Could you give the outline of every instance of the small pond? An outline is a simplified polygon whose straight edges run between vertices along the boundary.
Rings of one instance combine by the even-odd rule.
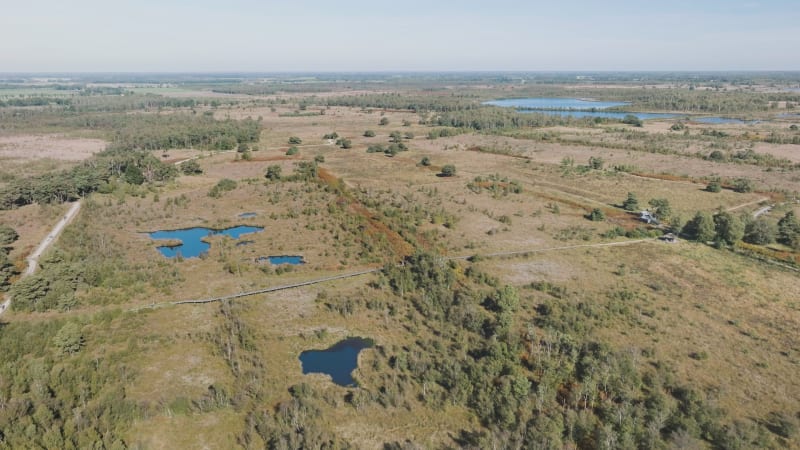
[[[293,265],[300,265],[305,263],[302,256],[294,255],[281,255],[279,256],[269,256],[265,258],[269,262],[274,265],[288,264]],[[264,262],[264,257],[259,258],[260,262]]]
[[[181,241],[181,244],[173,246],[160,246],[157,248],[166,258],[174,258],[180,255],[185,258],[189,258],[198,257],[209,250],[210,244],[202,240],[204,237],[222,234],[237,240],[243,234],[263,231],[263,227],[243,226],[234,227],[218,230],[202,227],[174,230],[157,231],[148,234],[152,239],[161,240],[176,240]]]
[[[239,218],[253,218],[257,216],[257,213],[253,212],[245,212],[238,215]]]
[[[358,365],[358,355],[363,349],[372,347],[374,344],[372,340],[354,337],[340,341],[326,350],[311,350],[302,352],[299,357],[302,367],[303,374],[314,373],[322,373],[331,376],[333,382],[341,386],[352,386],[356,384],[351,375]]]
[[[608,111],[602,111],[608,108],[624,106],[629,103],[623,102],[596,101],[587,99],[567,98],[518,98],[516,99],[507,99],[484,102],[484,104],[496,106],[516,108],[520,113],[534,113],[560,116],[564,117],[569,116],[577,118],[592,117],[597,117],[615,119],[622,119],[629,115],[635,116],[641,120],[674,118],[679,116],[678,114],[666,113],[651,113]]]

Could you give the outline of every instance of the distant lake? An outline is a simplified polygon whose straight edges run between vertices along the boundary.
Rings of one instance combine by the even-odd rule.
[[[641,120],[654,119],[661,119],[679,117],[679,114],[663,113],[617,112],[603,110],[608,108],[624,106],[630,104],[625,102],[612,102],[573,98],[520,98],[516,99],[507,99],[484,102],[484,104],[496,106],[516,108],[520,113],[534,113],[566,117],[582,118],[587,117],[597,117],[615,119],[622,119],[628,115],[633,115]]]
[[[331,347],[325,350],[311,350],[302,352],[299,357],[302,367],[303,374],[314,373],[323,373],[331,376],[333,382],[341,386],[351,386],[355,384],[351,374],[356,368],[358,363],[357,358],[362,349],[373,347],[373,341],[361,338],[348,338],[337,343]]]
[[[210,249],[210,244],[202,241],[204,237],[220,234],[228,236],[234,239],[238,239],[243,234],[258,232],[263,231],[263,227],[243,226],[239,226],[218,230],[202,227],[174,230],[157,231],[148,234],[153,239],[160,240],[178,240],[182,243],[175,246],[160,246],[157,248],[161,254],[168,258],[174,258],[179,255],[185,258],[199,257]]]

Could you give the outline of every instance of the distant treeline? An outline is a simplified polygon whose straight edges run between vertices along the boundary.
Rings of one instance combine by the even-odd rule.
[[[762,93],[738,91],[675,89],[644,89],[626,93],[626,98],[632,102],[632,107],[642,110],[657,110],[699,113],[729,113],[758,112],[769,111],[773,102],[787,101],[796,104],[800,103],[800,94],[790,93]]]
[[[211,150],[231,150],[241,143],[253,143],[259,141],[261,128],[260,122],[253,119],[219,121],[207,116],[199,116],[188,114],[140,115],[105,115],[88,117],[83,124],[86,128],[98,128],[112,131],[110,149],[137,150],[148,150],[182,148],[199,148]]]
[[[464,94],[452,95],[398,94],[370,94],[336,97],[325,99],[325,104],[329,106],[338,106],[406,110],[417,112],[428,111],[447,112],[481,108],[480,103],[474,95]]]
[[[569,116],[562,117],[554,115],[530,113],[519,113],[510,108],[494,107],[483,107],[479,109],[464,110],[448,112],[437,115],[430,122],[435,125],[480,130],[514,129],[524,127],[576,126],[591,126],[598,123],[608,122],[608,119],[600,118],[576,118]]]
[[[57,105],[62,106],[71,104],[71,99],[67,97],[34,96],[27,96],[25,97],[5,99],[6,100],[0,99],[0,107],[16,107],[39,106]]]
[[[251,143],[259,141],[261,128],[260,121],[255,119],[233,120],[215,120],[212,116],[189,113],[154,114],[150,113],[137,114],[79,113],[13,109],[0,112],[0,131],[5,130],[17,132],[50,132],[79,131],[109,140],[111,149],[147,150],[181,148],[199,148],[211,150],[227,150],[235,148],[239,143]]]
[[[86,91],[82,91],[80,95],[64,96],[31,95],[4,99],[0,99],[0,108],[40,106],[51,106],[62,107],[68,112],[117,112],[133,110],[143,110],[165,108],[193,108],[202,106],[213,107],[236,104],[237,100],[229,99],[222,101],[217,99],[179,98],[167,97],[151,94],[139,95],[123,91],[119,93],[108,92],[108,89],[93,88]]]

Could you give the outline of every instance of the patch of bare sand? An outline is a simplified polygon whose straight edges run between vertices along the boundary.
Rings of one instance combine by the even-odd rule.
[[[755,145],[754,150],[758,153],[765,154],[769,154],[777,158],[784,158],[795,163],[800,162],[800,146],[791,144],[779,144],[759,143]]]
[[[514,284],[524,284],[543,279],[551,281],[560,282],[566,281],[576,276],[576,272],[573,267],[569,267],[560,262],[549,260],[541,260],[537,261],[511,261],[506,263],[504,279]]]
[[[78,161],[86,159],[105,148],[106,142],[99,139],[72,138],[59,134],[48,134],[46,135],[28,135],[0,136],[0,158],[19,159],[37,159],[48,158],[69,161]]]

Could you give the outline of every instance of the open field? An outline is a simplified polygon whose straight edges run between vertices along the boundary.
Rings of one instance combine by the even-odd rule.
[[[96,139],[88,139],[70,138],[59,135],[22,135],[18,136],[0,136],[0,158],[18,160],[44,159],[48,158],[57,160],[74,161],[83,160],[104,149],[106,144],[104,141]]]
[[[64,195],[83,198],[81,212],[42,260],[40,272],[26,280],[8,279],[12,305],[0,325],[0,406],[0,448],[33,445],[82,447],[91,442],[135,448],[347,448],[513,448],[525,443],[543,448],[597,448],[613,437],[619,448],[797,448],[800,444],[800,291],[797,247],[776,232],[789,211],[799,212],[800,156],[791,119],[748,124],[707,125],[676,119],[645,121],[641,127],[612,120],[525,124],[495,108],[475,106],[488,95],[560,91],[565,97],[607,90],[611,100],[642,88],[642,83],[552,84],[524,87],[485,80],[409,81],[403,85],[318,83],[230,84],[215,86],[131,87],[137,93],[179,98],[230,98],[234,104],[163,106],[115,110],[110,126],[97,111],[79,112],[58,124],[68,134],[10,134],[0,138],[0,191],[18,193],[0,218],[20,235],[8,245],[8,260],[18,268],[67,208],[56,194],[28,204],[26,180],[50,188],[42,174],[64,169],[90,180]],[[325,374],[303,374],[300,353],[325,349],[348,337],[370,338],[375,344],[359,354],[354,386],[338,386]],[[149,232],[201,227],[217,230],[239,225],[264,227],[235,239],[217,234],[202,238],[211,247],[202,257],[167,259],[159,251]],[[732,83],[713,103],[763,117],[775,112],[754,102],[781,93],[763,84],[750,90]],[[309,281],[372,268],[376,273],[209,304],[152,306]],[[699,213],[731,218],[743,230],[729,243],[714,223],[711,238],[696,241],[686,224]],[[770,242],[742,244],[745,224],[761,209]],[[345,105],[347,94],[362,102],[434,101],[425,110]],[[681,81],[644,82],[681,98],[700,101]],[[15,121],[16,130],[49,128],[51,115]],[[275,266],[258,258],[280,255],[302,256],[305,264]],[[640,210],[664,210],[659,226],[639,220]],[[91,103],[123,108],[117,97]],[[680,236],[675,244],[658,239],[669,232]],[[446,125],[461,114],[468,126]],[[66,135],[102,135],[105,139],[77,139]],[[631,193],[639,205],[622,207]],[[636,111],[662,101],[655,96]]]

